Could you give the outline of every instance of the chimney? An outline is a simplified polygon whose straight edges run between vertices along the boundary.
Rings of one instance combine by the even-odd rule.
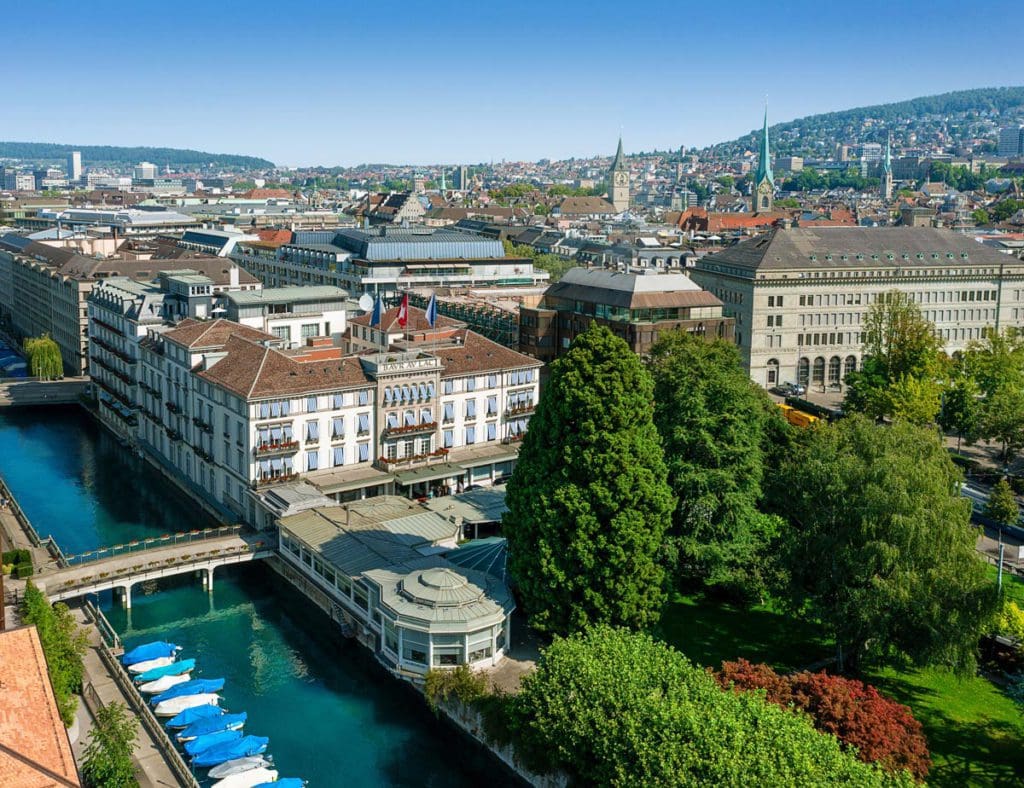
[[[231,265],[229,272],[229,288],[236,291],[239,287],[239,270],[237,265]]]

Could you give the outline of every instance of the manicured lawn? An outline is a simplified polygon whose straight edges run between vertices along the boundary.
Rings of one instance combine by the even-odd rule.
[[[924,727],[934,763],[927,783],[945,786],[986,786],[1019,785],[1024,774],[1024,716],[996,685],[981,676],[962,680],[940,669],[884,669],[873,672],[865,678],[888,696],[909,706]],[[723,660],[732,660],[741,656],[756,662],[766,662],[781,672],[807,667],[832,655],[831,645],[817,626],[793,619],[769,604],[748,610],[697,595],[676,594],[667,605],[656,634],[700,664],[717,668]],[[1010,594],[1024,602],[1024,583],[1014,578],[1011,585],[1004,574],[1004,585]]]
[[[1024,777],[1024,715],[993,683],[979,677],[962,680],[940,669],[903,670],[882,669],[869,676],[867,680],[888,696],[911,707],[915,716],[923,725],[933,758],[933,766],[928,778],[928,784],[953,787],[969,785],[986,786],[1019,785]]]
[[[1007,599],[1015,601],[1019,606],[1024,607],[1024,578],[1022,578],[1004,571],[1003,578],[1003,590]],[[987,569],[994,588],[997,581],[998,569],[990,564]]]
[[[797,621],[770,605],[757,606],[749,610],[698,595],[685,595],[676,593],[665,607],[657,635],[700,664],[716,668],[724,661],[743,657],[754,662],[766,662],[781,671],[787,672],[809,666],[831,656],[833,648],[817,626]]]

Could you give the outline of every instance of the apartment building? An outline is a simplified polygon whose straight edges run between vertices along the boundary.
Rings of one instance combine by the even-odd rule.
[[[691,278],[723,302],[723,313],[736,321],[736,340],[752,380],[767,387],[788,380],[821,388],[840,387],[846,374],[861,367],[864,320],[872,305],[887,292],[901,291],[919,305],[924,316],[933,323],[947,353],[963,350],[969,341],[981,338],[985,329],[1019,325],[1024,316],[1024,262],[948,230],[923,227],[883,227],[873,228],[823,227],[779,229],[699,260]]]
[[[347,330],[347,315],[352,312],[361,312],[359,305],[349,300],[347,291],[331,286],[293,286],[278,288],[267,288],[257,291],[238,292],[226,294],[223,299],[221,317],[272,333],[284,342],[285,347],[297,347],[311,337],[336,337],[340,340]]]
[[[235,281],[238,288],[259,288],[260,282],[220,257],[188,256],[169,259],[138,259],[121,254],[104,257],[88,257],[70,249],[54,247],[12,234],[0,236],[0,318],[17,338],[22,339],[47,333],[59,344],[66,374],[83,375],[89,368],[88,296],[98,283],[112,277],[124,277],[140,283],[154,281],[162,270],[207,276],[214,290],[229,289]]]
[[[271,522],[276,508],[264,498],[271,488],[292,482],[307,481],[333,500],[346,501],[387,493],[423,498],[490,482],[510,473],[539,394],[539,362],[483,338],[453,320],[431,331],[421,310],[414,310],[404,331],[387,333],[388,341],[348,355],[327,337],[309,338],[305,346],[288,350],[275,335],[227,320],[185,321],[165,332],[152,331],[140,344],[138,443],[215,507],[263,528]],[[383,322],[389,327],[397,321],[393,314]]]

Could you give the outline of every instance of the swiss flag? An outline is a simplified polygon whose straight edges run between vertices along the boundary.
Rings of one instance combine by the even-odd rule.
[[[398,314],[397,321],[401,328],[406,327],[408,321],[409,299],[408,294],[404,294],[401,303]]]

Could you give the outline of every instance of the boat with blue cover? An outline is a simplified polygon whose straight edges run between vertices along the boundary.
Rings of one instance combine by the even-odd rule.
[[[165,676],[178,675],[191,672],[195,667],[195,659],[187,659],[174,662],[161,667],[156,667],[133,676],[133,680],[137,683],[146,683],[160,678]]]
[[[260,783],[252,788],[304,788],[306,782],[300,778],[281,778],[270,782]]]
[[[207,704],[188,708],[182,711],[167,722],[166,727],[174,729],[181,728],[187,728],[188,726],[201,719],[220,716],[225,714],[225,710],[214,704]]]
[[[261,754],[266,751],[270,738],[255,736],[245,736],[239,740],[211,747],[194,757],[193,762],[194,767],[206,767],[215,766],[229,760]]]
[[[225,730],[217,732],[206,734],[186,743],[183,748],[188,755],[193,756],[198,754],[214,746],[236,741],[242,739],[242,733],[237,730]]]
[[[222,677],[218,679],[195,679],[175,686],[155,696],[150,699],[151,704],[155,706],[165,701],[184,696],[202,693],[214,693],[223,689],[225,681]]]
[[[154,641],[136,647],[122,655],[122,662],[125,666],[129,666],[155,659],[170,657],[180,651],[181,647],[175,644],[162,641]]]
[[[180,732],[177,737],[178,741],[188,741],[204,735],[225,730],[240,730],[244,725],[248,715],[244,712],[233,714],[226,714],[204,718],[193,723]]]

